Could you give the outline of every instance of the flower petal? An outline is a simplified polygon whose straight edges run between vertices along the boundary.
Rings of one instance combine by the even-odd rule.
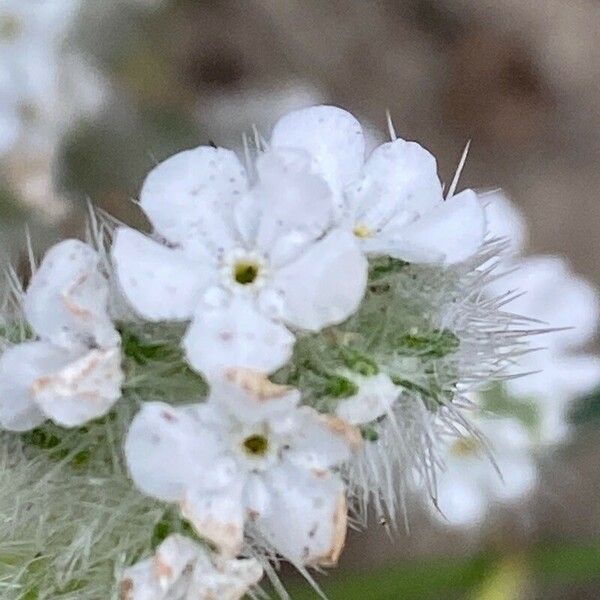
[[[233,557],[240,553],[243,539],[245,515],[242,499],[242,492],[244,481],[238,477],[237,481],[233,482],[228,487],[213,491],[193,489],[187,491],[182,501],[181,506],[182,515],[191,522],[197,534],[215,544],[223,555],[227,557]]]
[[[338,478],[327,475],[319,475],[288,465],[271,469],[265,477],[271,496],[271,509],[266,515],[258,517],[256,524],[260,531],[279,553],[297,565],[332,566],[336,564],[345,542],[347,518],[347,509],[343,483]]]
[[[317,331],[328,325],[339,323],[351,315],[358,307],[364,295],[367,277],[367,263],[352,233],[334,229],[325,238],[314,244],[295,261],[277,271],[273,279],[272,286],[282,298],[282,319],[294,326],[313,331]]]
[[[153,557],[139,562],[125,570],[121,582],[121,600],[163,600],[174,596],[174,588],[188,567],[195,563],[198,555],[204,552],[203,548],[192,540],[179,534],[171,534],[158,547]]]
[[[395,214],[402,211],[423,215],[443,201],[442,186],[437,173],[437,162],[433,155],[417,143],[398,139],[378,146],[373,152],[364,166],[364,178],[348,190],[351,210],[358,220],[375,228],[382,226]]]
[[[415,256],[403,251],[404,248],[430,251],[432,260],[427,260],[423,251],[423,262],[437,262],[434,256],[443,256],[443,262],[447,264],[454,264],[462,262],[475,255],[483,243],[486,231],[485,213],[474,191],[465,190],[436,207],[410,225],[402,229],[398,241],[398,249],[390,249],[390,256],[411,261]]]
[[[223,371],[230,368],[243,368],[270,373],[284,365],[291,356],[295,338],[284,326],[267,318],[257,311],[250,300],[242,297],[234,297],[228,306],[215,308],[201,305],[196,312],[193,321],[184,338],[183,343],[189,363],[200,372],[209,378],[220,377]]]
[[[330,415],[320,414],[309,406],[303,406],[297,412],[298,424],[295,431],[291,436],[290,447],[286,452],[285,457],[296,465],[305,469],[312,469],[316,473],[322,474],[329,468],[348,460],[354,452],[358,452],[362,448],[363,442],[361,434],[359,430],[342,419]]]
[[[179,600],[197,598],[218,598],[222,600],[240,600],[252,585],[256,585],[263,575],[263,569],[256,559],[228,559],[214,555],[205,547],[180,534],[171,534],[159,545],[153,557],[139,562],[124,570],[121,582],[121,600]]]
[[[536,319],[552,328],[567,328],[562,331],[553,332],[544,339],[544,344],[553,350],[562,350],[575,347],[589,342],[595,333],[600,316],[600,300],[598,292],[588,281],[574,274],[565,258],[550,256],[533,256],[521,260],[516,264],[518,268],[490,284],[488,288],[491,294],[501,295],[509,291],[524,291],[506,306],[512,312]]]
[[[6,350],[0,359],[0,425],[6,429],[16,431],[25,431],[35,428],[46,420],[46,416],[35,402],[32,393],[33,382],[40,376],[61,368],[71,360],[71,355],[66,351],[45,342],[26,342],[10,348]]]
[[[108,313],[108,284],[106,278],[99,272],[99,256],[93,248],[78,240],[70,239],[57,244],[49,250],[31,281],[24,299],[24,311],[27,319],[39,336],[59,345],[68,347],[81,342],[102,347],[109,347],[118,344],[119,339]]]
[[[186,320],[190,318],[200,299],[202,293],[216,275],[216,271],[210,265],[191,260],[185,256],[181,250],[168,248],[152,240],[135,230],[123,227],[116,230],[112,250],[112,256],[121,289],[137,313],[150,321],[173,320]]]
[[[214,557],[211,562],[208,557],[204,561],[198,560],[192,575],[191,589],[198,598],[213,598],[221,600],[239,600],[245,597],[250,587],[257,584],[263,576],[263,569],[257,559],[228,559],[221,557]]]
[[[323,178],[310,172],[310,156],[299,150],[275,151],[260,156],[257,162],[259,184],[254,194],[260,199],[261,217],[257,234],[256,246],[269,256],[272,266],[277,267],[290,259],[289,243],[290,237],[296,244],[300,240],[305,245],[321,236],[331,222],[333,210],[331,192],[329,187]],[[283,244],[285,252],[281,251]]]
[[[226,407],[230,413],[243,423],[257,423],[281,414],[286,415],[300,402],[300,392],[290,387],[273,383],[263,373],[246,369],[235,368],[226,370],[222,377],[216,378],[211,381],[211,389],[210,400]]]
[[[520,253],[524,248],[527,238],[527,229],[524,216],[515,204],[501,191],[483,195],[482,200],[485,206],[485,210],[487,229],[489,235],[491,239],[506,239],[509,243],[509,251],[513,254]]]
[[[57,371],[40,376],[32,383],[32,397],[48,418],[60,425],[67,427],[79,426],[88,421],[105,415],[121,396],[121,386],[124,378],[121,368],[121,352],[117,347],[106,350],[93,350]]]
[[[202,146],[172,156],[154,168],[147,177],[143,185],[140,196],[141,206],[158,232],[171,243],[180,245],[193,253],[203,253],[207,247],[214,251],[227,248],[233,244],[234,233],[231,209],[232,202],[247,190],[247,180],[245,170],[234,152],[221,148]]]
[[[383,373],[368,377],[354,376],[359,388],[356,394],[341,401],[336,408],[336,414],[350,423],[356,425],[369,423],[388,413],[400,393],[398,387],[394,385],[389,376]]]
[[[481,487],[481,482],[475,479],[470,479],[458,472],[459,465],[452,465],[452,472],[446,472],[438,475],[438,489],[437,504],[440,511],[435,510],[433,514],[446,523],[457,526],[475,525],[481,523],[487,512],[488,506],[488,498],[486,498],[486,489]],[[469,465],[462,465],[462,469],[468,469]],[[485,457],[478,460],[490,460]],[[490,469],[494,469],[490,463]]]
[[[218,461],[221,451],[221,446],[218,434],[211,427],[203,427],[200,417],[194,418],[189,412],[158,402],[150,402],[144,404],[132,422],[127,435],[124,448],[126,460],[131,478],[139,489],[146,494],[164,501],[180,501],[184,496],[187,487],[211,477],[210,470]]]
[[[124,570],[120,583],[119,590],[119,600],[165,600],[165,590],[161,588],[160,583],[154,573],[154,560],[151,558],[138,562]]]
[[[284,148],[303,149],[311,155],[315,163],[316,171],[323,176],[341,202],[340,195],[345,186],[358,178],[364,162],[365,142],[360,123],[348,112],[335,106],[315,106],[288,113],[275,124],[271,139],[271,147],[275,149]]]

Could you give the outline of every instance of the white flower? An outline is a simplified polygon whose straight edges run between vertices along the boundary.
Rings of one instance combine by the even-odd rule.
[[[56,0],[39,2],[31,0],[3,0],[0,6],[0,119],[10,127],[0,131],[0,147],[6,149],[23,134],[29,143],[54,143],[56,134],[75,116],[85,112],[96,110],[100,103],[102,94],[95,74],[76,55],[67,52],[63,45],[65,36],[73,23],[80,5],[79,0]]]
[[[342,373],[358,386],[358,391],[353,395],[341,401],[336,408],[336,414],[341,418],[354,425],[359,425],[372,422],[388,414],[401,392],[400,388],[395,385],[387,374],[381,373],[371,376],[364,376],[348,372]]]
[[[34,428],[49,418],[58,424],[69,427],[76,426],[105,414],[120,396],[120,387],[123,379],[118,335],[107,312],[108,290],[107,281],[98,269],[99,257],[91,247],[77,240],[66,240],[50,249],[32,279],[24,299],[23,307],[26,318],[39,339],[9,347],[0,358],[0,424],[6,429],[22,431]]]
[[[55,193],[53,166],[62,136],[81,117],[95,114],[102,105],[106,96],[106,84],[101,76],[72,45],[64,42],[80,8],[80,0],[1,0],[0,5],[0,152],[3,172],[12,188],[18,192],[20,199],[34,207],[38,214],[52,220],[65,211],[65,205]]]
[[[448,264],[462,262],[476,253],[485,238],[485,214],[477,196],[472,190],[466,190],[444,201],[435,158],[417,143],[398,139],[378,146],[365,163],[363,134],[360,124],[350,113],[332,106],[318,106],[292,112],[281,119],[275,126],[271,141],[272,148],[302,148],[310,154],[315,169],[323,175],[334,192],[338,217],[346,228],[355,234],[366,253],[387,255],[408,261],[421,263],[442,262]]]
[[[505,418],[479,418],[475,423],[484,437],[486,444],[466,431],[462,437],[450,442],[443,457],[445,465],[437,477],[437,502],[439,510],[434,509],[432,513],[444,522],[457,526],[480,525],[493,505],[508,503],[522,498],[534,489],[537,481],[537,470],[528,431],[515,419]]]
[[[255,559],[228,559],[214,555],[201,545],[179,534],[172,534],[158,546],[154,557],[142,561],[125,570],[121,582],[120,600],[200,600],[205,599],[240,600],[252,586],[259,582],[263,574],[263,569]]]
[[[574,274],[565,259],[549,256],[532,256],[513,263],[514,270],[490,284],[487,291],[491,295],[499,296],[511,292],[523,292],[507,305],[507,310],[538,320],[541,328],[565,328],[545,335],[540,344],[544,348],[523,355],[514,366],[514,374],[530,373],[526,376],[507,380],[504,384],[510,396],[535,402],[540,418],[539,439],[544,443],[560,441],[567,431],[565,412],[570,402],[600,384],[600,357],[590,354],[582,354],[578,349],[590,341],[594,336],[600,315],[600,304],[598,292],[590,283]]]
[[[339,419],[320,415],[309,407],[296,408],[300,393],[290,388],[273,384],[259,374],[248,371],[231,370],[224,379],[213,382],[210,399],[205,403],[176,408],[160,403],[146,403],[133,421],[125,443],[126,458],[133,481],[144,493],[164,501],[179,503],[184,517],[190,520],[198,534],[216,544],[224,555],[233,556],[241,550],[245,523],[252,523],[260,538],[293,563],[326,565],[335,563],[344,543],[346,526],[346,503],[343,482],[330,468],[349,458],[352,448],[361,443],[360,433]]]
[[[271,372],[283,365],[290,357],[295,336],[287,328],[315,331],[343,320],[357,309],[365,291],[367,265],[352,234],[334,227],[331,192],[326,182],[310,170],[309,157],[300,149],[261,154],[257,162],[258,182],[250,187],[244,169],[233,152],[207,146],[176,154],[158,166],[148,175],[141,192],[141,206],[166,244],[158,243],[131,229],[121,228],[116,231],[112,252],[120,284],[129,301],[139,314],[150,321],[193,319],[183,342],[191,365],[210,377],[229,367],[242,367]]]

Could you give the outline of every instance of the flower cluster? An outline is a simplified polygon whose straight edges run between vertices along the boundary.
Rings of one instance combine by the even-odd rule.
[[[47,568],[16,573],[15,589],[52,588],[85,596],[98,567],[88,535],[98,535],[98,549],[118,538],[119,555],[112,558],[123,600],[161,600],[202,597],[241,598],[266,572],[276,583],[275,566],[282,557],[301,569],[335,565],[343,548],[349,519],[363,521],[370,504],[381,514],[395,519],[408,491],[421,484],[434,498],[445,447],[470,449],[473,436],[482,439],[467,412],[477,404],[479,387],[512,376],[515,359],[527,353],[527,321],[504,310],[511,293],[493,291],[497,258],[507,246],[486,223],[486,200],[471,190],[444,194],[434,157],[417,143],[395,138],[375,149],[366,160],[362,127],[350,113],[332,106],[317,106],[287,114],[275,126],[270,139],[242,160],[232,151],[207,145],[179,153],[159,164],[146,176],[139,202],[153,228],[149,234],[93,216],[89,245],[70,239],[52,248],[34,273],[24,295],[12,281],[11,314],[4,327],[5,352],[0,360],[0,424],[14,433],[4,447],[18,446],[25,459],[55,465],[47,482],[50,490],[72,477],[85,482],[73,492],[73,519],[96,518],[94,526],[78,528],[72,544],[56,533],[56,546],[43,550]],[[114,490],[130,489],[131,524],[114,515],[101,527],[103,506],[111,516]],[[60,567],[73,578],[66,580],[39,575]],[[94,508],[80,510],[83,503],[95,492]]]
[[[525,352],[506,369],[507,377],[477,392],[473,400],[480,410],[475,418],[481,436],[470,434],[446,444],[444,454],[445,468],[439,476],[435,516],[452,525],[479,525],[490,515],[490,508],[523,499],[534,490],[538,479],[537,457],[551,446],[561,442],[569,433],[567,414],[574,401],[600,385],[600,356],[578,352],[594,335],[600,315],[600,296],[591,284],[573,273],[565,259],[553,256],[522,256],[526,235],[525,221],[519,211],[503,194],[496,192],[484,196],[488,229],[491,235],[506,240],[506,250],[501,258],[497,276],[486,285],[485,292],[489,297],[510,297],[510,308],[519,314],[527,316],[536,327],[541,327],[541,348]]]

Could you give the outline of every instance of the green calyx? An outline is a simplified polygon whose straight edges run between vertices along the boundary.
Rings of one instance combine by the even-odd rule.
[[[412,332],[399,335],[395,349],[398,354],[406,356],[414,356],[436,358],[442,358],[456,352],[460,345],[460,341],[455,334],[446,330],[435,329],[425,334]]]

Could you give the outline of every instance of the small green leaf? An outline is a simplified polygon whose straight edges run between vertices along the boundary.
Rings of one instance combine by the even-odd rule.
[[[343,347],[340,350],[341,357],[346,367],[351,370],[364,376],[373,376],[379,374],[379,368],[375,361],[356,350],[351,348]]]
[[[325,385],[325,393],[330,396],[337,398],[343,398],[352,396],[358,393],[358,386],[348,378],[336,375],[328,375]]]

